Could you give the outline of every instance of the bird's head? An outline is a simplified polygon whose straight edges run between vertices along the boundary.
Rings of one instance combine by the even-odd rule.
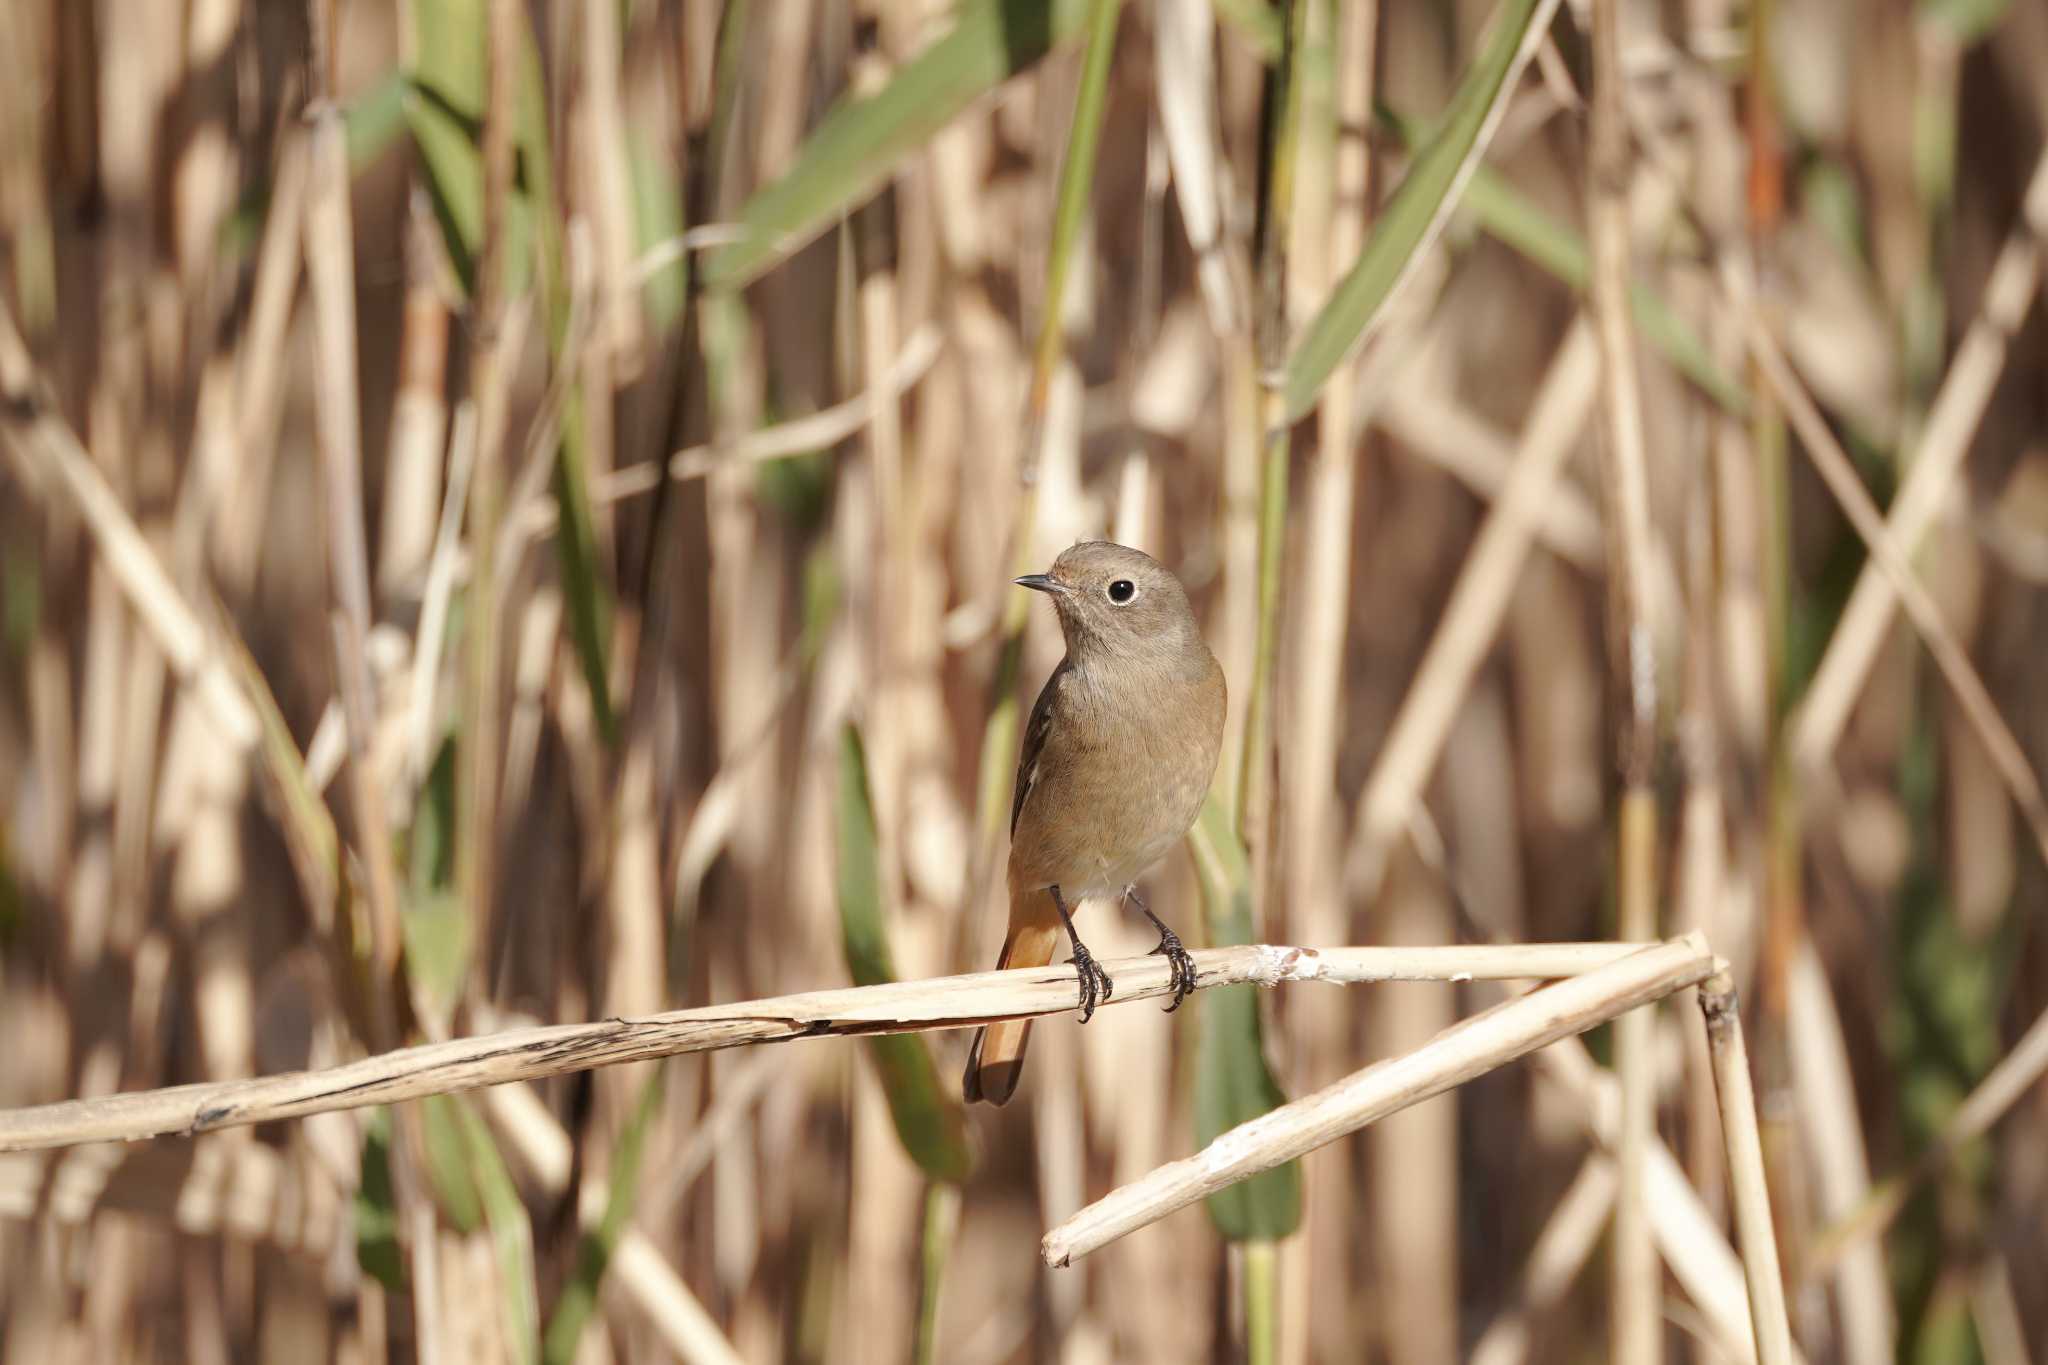
[[[1046,573],[1029,575],[1014,580],[1016,584],[1047,593],[1053,600],[1069,650],[1079,663],[1096,653],[1121,656],[1170,655],[1195,647],[1207,652],[1185,591],[1174,573],[1141,551],[1107,541],[1079,542],[1060,554]]]

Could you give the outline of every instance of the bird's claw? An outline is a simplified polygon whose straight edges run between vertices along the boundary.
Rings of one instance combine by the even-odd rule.
[[[1197,982],[1197,968],[1178,936],[1170,930],[1162,927],[1160,944],[1152,950],[1152,954],[1166,956],[1170,965],[1170,983],[1173,999],[1164,1012],[1173,1013],[1194,990]]]
[[[1097,1003],[1109,1001],[1113,988],[1113,981],[1084,946],[1074,942],[1075,955],[1067,961],[1078,968],[1080,1022],[1085,1023],[1091,1018]]]

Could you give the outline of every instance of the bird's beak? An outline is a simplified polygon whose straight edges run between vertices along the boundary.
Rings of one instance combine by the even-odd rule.
[[[1014,579],[1013,584],[1056,595],[1064,595],[1069,591],[1066,585],[1044,574],[1031,574]]]

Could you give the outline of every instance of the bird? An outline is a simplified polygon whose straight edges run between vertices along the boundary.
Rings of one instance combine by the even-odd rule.
[[[1037,697],[1023,735],[1013,797],[1008,866],[1009,924],[997,969],[1036,967],[1050,963],[1064,928],[1077,970],[1082,1024],[1113,991],[1113,983],[1076,934],[1072,913],[1083,899],[1115,897],[1137,906],[1161,933],[1157,949],[1170,961],[1174,1010],[1195,987],[1196,967],[1178,937],[1139,896],[1135,882],[1183,838],[1201,810],[1215,772],[1228,708],[1225,676],[1203,636],[1182,584],[1171,570],[1138,549],[1107,541],[1086,541],[1060,552],[1046,573],[1017,577],[1015,584],[1050,596],[1067,648]],[[1022,1019],[993,1022],[976,1032],[962,1084],[964,1099],[1002,1105],[1019,1085],[1031,1021]]]

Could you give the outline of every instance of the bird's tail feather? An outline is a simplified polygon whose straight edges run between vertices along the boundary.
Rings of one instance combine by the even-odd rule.
[[[963,1082],[964,1099],[1002,1105],[1013,1096],[1020,1079],[1032,1021],[1027,1019],[997,1021],[978,1030],[971,1046]],[[1057,913],[1049,892],[1043,890],[1013,894],[1011,926],[997,965],[997,970],[1043,966],[1052,961],[1059,935]],[[1033,898],[1032,904],[1020,903],[1025,896]]]

